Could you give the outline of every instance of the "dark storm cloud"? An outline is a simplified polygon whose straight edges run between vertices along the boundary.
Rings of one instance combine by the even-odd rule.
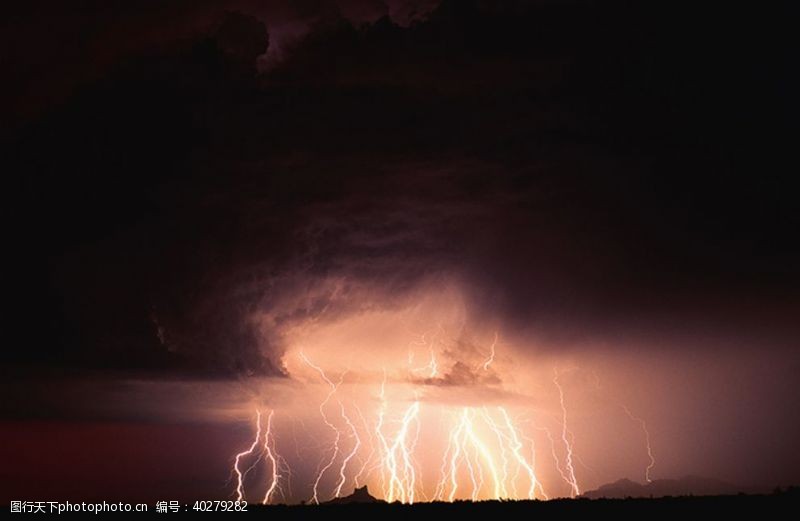
[[[159,53],[214,30],[225,12],[243,12],[264,22],[272,37],[272,45],[259,59],[258,68],[269,68],[284,60],[288,47],[308,33],[311,25],[322,19],[343,18],[357,25],[388,15],[399,23],[407,24],[430,11],[437,0],[300,0],[288,2],[284,0],[143,0],[134,4],[124,1],[62,3],[45,0],[33,0],[6,5],[0,25],[0,45],[3,49],[2,63],[5,75],[13,79],[0,86],[3,99],[0,110],[4,120],[4,132],[60,104],[77,92],[106,77],[116,64],[138,54],[152,52]]]
[[[778,22],[778,12],[753,14],[748,11],[662,8],[615,3],[582,6],[554,3],[531,6],[446,2],[423,23],[405,30],[383,20],[361,31],[341,22],[322,24],[294,50],[293,59],[269,77],[273,83],[330,89],[359,97],[359,107],[341,108],[350,120],[345,130],[366,148],[400,155],[407,149],[418,155],[435,152],[437,159],[459,157],[462,169],[455,184],[466,190],[459,196],[480,203],[490,216],[480,221],[461,221],[469,234],[450,242],[457,261],[450,266],[465,271],[475,293],[474,303],[498,310],[515,325],[583,336],[620,327],[647,329],[655,316],[677,312],[683,321],[734,322],[744,319],[758,324],[758,334],[776,334],[791,344],[791,315],[798,307],[788,303],[797,285],[797,243],[788,238],[798,219],[791,194],[785,131],[790,127],[784,30],[774,30],[764,42],[743,41],[734,28],[745,22],[757,32]],[[458,193],[456,186],[440,184],[439,193]],[[364,128],[381,130],[369,135]]]
[[[421,379],[419,382],[425,385],[446,387],[455,386],[467,387],[469,386],[488,385],[490,386],[502,383],[497,375],[492,372],[480,371],[480,368],[471,367],[467,364],[460,361],[456,361],[440,376]]]
[[[29,333],[25,344],[8,350],[14,362],[221,376],[257,374],[280,375],[281,331],[293,323],[367,307],[390,306],[420,282],[448,275],[463,281],[474,313],[499,316],[510,330],[536,329],[557,337],[607,335],[628,327],[697,318],[698,309],[725,328],[754,326],[790,340],[798,286],[795,198],[785,182],[793,173],[787,147],[789,75],[780,14],[692,9],[691,14],[674,4],[445,2],[422,20],[402,27],[385,18],[360,26],[342,14],[311,7],[306,36],[283,46],[284,60],[258,76],[256,60],[275,40],[251,11],[221,17],[173,43],[118,55],[104,73],[25,126],[11,141],[17,157],[12,169],[21,197],[11,204],[20,224],[13,231],[17,325]],[[731,22],[757,27],[768,20],[780,24],[765,40],[745,41]]]

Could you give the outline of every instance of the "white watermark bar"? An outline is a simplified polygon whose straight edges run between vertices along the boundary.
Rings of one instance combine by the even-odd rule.
[[[10,508],[11,513],[52,513],[57,514],[77,512],[103,513],[110,512],[148,512],[148,505],[144,503],[104,502],[68,502],[46,501],[11,501]],[[179,511],[180,507],[177,501],[169,503],[175,503],[175,511]]]
[[[146,512],[153,511],[157,513],[174,513],[188,511],[211,511],[234,512],[245,512],[249,509],[247,501],[217,500],[195,501],[191,503],[183,503],[174,501],[157,501],[152,509],[145,503],[103,502],[70,502],[48,501],[10,501],[10,513],[50,513],[57,514],[78,512],[85,513],[130,512]]]

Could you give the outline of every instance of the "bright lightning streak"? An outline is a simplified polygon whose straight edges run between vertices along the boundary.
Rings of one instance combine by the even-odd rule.
[[[450,486],[450,493],[447,498],[450,502],[454,501],[459,486],[458,477],[458,471],[459,463],[462,457],[463,445],[462,439],[465,419],[463,414],[456,426],[450,433],[449,438],[449,442],[442,467],[442,475],[435,496],[438,500],[442,500],[449,480]],[[471,471],[470,475],[473,479],[474,485],[474,477]]]
[[[536,473],[534,468],[535,462],[529,463],[521,454],[522,444],[509,416],[507,412],[503,407],[498,407],[504,420],[511,439],[511,451],[520,467],[525,470],[530,481],[530,487],[528,493],[528,499],[534,499],[537,485],[544,499],[548,499],[547,495],[544,491],[541,484],[537,478]],[[532,454],[535,454],[533,443],[531,440]]]
[[[356,440],[351,450],[343,460],[341,465],[339,474],[340,478],[335,490],[334,497],[338,497],[341,495],[341,491],[347,479],[345,472],[347,466],[358,451],[362,443],[355,426],[346,413],[344,405],[339,401],[341,415],[350,429],[352,434],[350,436]]]
[[[551,450],[551,454],[553,458],[556,470],[558,471],[563,481],[569,485],[570,481],[568,476],[563,469],[556,450],[554,437],[553,436],[549,429],[543,427],[539,427],[536,429],[544,432],[550,443]]]
[[[378,411],[378,420],[375,430],[375,434],[379,441],[380,453],[380,463],[383,494],[387,501],[392,502],[396,500],[405,503],[413,504],[416,496],[417,482],[417,472],[412,455],[419,435],[418,415],[420,408],[419,402],[415,401],[405,412],[401,420],[401,424],[394,437],[387,439],[384,433],[384,426],[387,404],[385,396],[386,371],[380,389],[380,395],[381,404]],[[411,437],[411,423],[417,423],[416,435]]]
[[[312,500],[315,504],[319,504],[319,492],[318,492],[320,481],[327,470],[332,467],[340,451],[339,443],[341,436],[341,432],[329,419],[324,409],[327,404],[335,394],[338,388],[338,384],[334,384],[327,376],[321,368],[311,362],[301,350],[299,357],[310,367],[319,373],[320,377],[329,385],[330,389],[324,400],[320,403],[319,410],[324,422],[335,434],[332,454],[327,464],[322,467],[318,473],[313,486],[313,493]]]
[[[571,488],[571,498],[580,494],[580,490],[576,480],[573,462],[573,444],[568,435],[567,416],[567,410],[565,404],[563,389],[559,382],[559,376],[557,370],[552,381],[558,390],[560,404],[562,415],[562,438],[566,451],[565,463],[567,476],[567,480]]]
[[[490,451],[477,434],[471,420],[468,424],[467,435],[477,454],[479,453],[485,461],[493,480],[494,486],[494,497],[502,498],[507,496],[502,487],[497,470],[496,465]],[[480,482],[483,483],[482,467],[478,466],[480,477]],[[473,494],[476,500],[477,489]],[[465,417],[467,412],[465,408]]]
[[[364,428],[364,432],[366,432],[370,450],[366,458],[362,460],[362,464],[359,471],[356,474],[354,478],[354,485],[358,489],[361,477],[365,472],[369,464],[372,460],[375,452],[375,447],[373,441],[373,437],[368,426],[367,422],[358,406],[354,404],[355,409]]]
[[[274,439],[272,436],[272,419],[274,414],[274,410],[269,413],[265,435],[265,441],[263,446],[265,453],[265,459],[269,461],[271,470],[269,483],[262,503],[267,504],[271,501],[275,492],[279,485],[279,481],[281,477],[279,473],[279,467],[280,457],[274,449]]]
[[[379,497],[389,502],[412,503],[431,500],[454,501],[458,499],[550,499],[536,471],[539,434],[534,442],[528,429],[543,431],[547,436],[556,470],[568,487],[570,498],[581,494],[576,474],[576,465],[584,465],[575,450],[575,439],[568,420],[574,421],[562,382],[563,372],[555,371],[552,381],[556,389],[559,412],[553,419],[553,432],[537,424],[525,428],[504,406],[458,405],[430,401],[424,386],[441,384],[427,379],[439,376],[435,336],[425,336],[410,349],[406,368],[393,374],[390,388],[385,367],[378,395],[344,400],[354,390],[343,384],[349,369],[334,378],[301,351],[298,359],[310,369],[311,380],[320,384],[318,408],[324,435],[324,451],[308,485],[313,491],[309,501],[318,504],[329,497],[340,498],[348,485],[376,484]],[[259,492],[263,492],[263,504],[286,498],[286,486],[291,487],[292,471],[276,449],[276,411],[256,411],[255,438],[247,449],[236,454],[232,472],[236,477],[236,498],[241,502],[250,494],[248,477],[255,468],[263,479]],[[496,332],[486,358],[476,354],[469,365],[472,376],[491,369],[496,359],[498,336]],[[445,421],[439,434],[443,445],[430,444],[417,449],[432,433],[426,424],[432,414],[440,414]],[[646,441],[649,463],[645,470],[646,481],[651,482],[650,473],[655,464],[647,424],[622,405],[624,412],[641,426]],[[423,465],[431,450],[442,450],[435,457],[442,458],[438,476],[432,475],[430,484]],[[431,353],[426,366],[414,368],[414,352]],[[396,391],[413,390],[413,397],[404,397],[400,404],[393,402]],[[441,354],[448,365],[454,360],[446,348]],[[364,399],[375,400],[369,408],[364,407]]]
[[[378,418],[375,429],[375,433],[380,445],[379,445],[381,452],[380,462],[382,486],[384,497],[387,497],[386,473],[388,469],[386,460],[384,455],[389,453],[389,446],[382,432],[387,406],[385,396],[386,376],[386,371],[384,368],[383,373],[383,378],[380,389],[380,405],[378,411]]]
[[[405,412],[401,421],[401,426],[396,434],[392,443],[388,447],[388,453],[384,455],[384,459],[387,463],[387,467],[390,471],[389,488],[387,500],[391,502],[397,499],[404,503],[414,503],[416,488],[416,473],[412,456],[415,441],[410,438],[411,425],[417,418],[420,409],[419,402],[414,402]]]
[[[491,345],[490,350],[490,354],[483,364],[482,363],[482,368],[484,371],[488,370],[490,366],[493,362],[495,357],[495,352],[496,346],[498,339],[498,333],[495,331],[493,343]]]
[[[239,465],[243,457],[252,455],[258,444],[261,436],[261,412],[257,410],[256,413],[256,423],[257,431],[254,441],[248,449],[237,454],[235,458],[234,471],[237,477],[237,486],[236,490],[237,496],[237,501],[242,501],[244,498],[244,478],[252,467],[244,472],[241,472]]]
[[[522,437],[507,411],[502,407],[497,407],[502,420],[496,421],[486,408],[481,409],[479,413],[473,408],[463,408],[449,434],[447,447],[440,470],[440,476],[434,497],[438,500],[454,501],[458,493],[466,487],[470,498],[474,501],[480,497],[488,476],[490,491],[489,496],[498,499],[508,498],[521,499],[517,491],[517,482],[521,474],[526,476],[528,484],[527,494],[523,497],[534,500],[538,487],[541,497],[548,498],[537,478],[533,459],[527,460],[522,453]],[[467,480],[462,484],[461,469],[466,470]],[[492,438],[496,440],[496,444],[489,442]],[[483,435],[488,431],[489,437]]]
[[[426,342],[424,334],[421,342],[413,342],[412,345],[423,346],[428,346],[429,352],[429,360],[427,364],[423,366],[414,368],[412,367],[415,356],[414,355],[414,351],[409,351],[408,362],[411,373],[428,372],[428,378],[435,378],[438,374],[438,365],[435,352],[436,335],[432,336],[429,342]]]
[[[652,482],[650,475],[652,469],[655,465],[656,462],[652,451],[650,439],[650,434],[646,424],[645,420],[634,415],[625,405],[621,405],[622,408],[631,420],[639,423],[644,434],[645,438],[647,454],[649,459],[649,463],[645,470],[645,478],[648,483]]]
[[[432,346],[430,352],[430,359],[428,367],[430,368],[430,372],[429,377],[432,378],[436,377],[438,373],[438,367],[436,357]]]
[[[451,497],[454,497],[458,487],[458,481],[456,475],[457,465],[460,455],[461,444],[456,442],[460,434],[458,429],[450,432],[448,451],[450,452],[449,465],[447,459],[447,452],[442,467],[442,479],[437,487],[436,498],[442,500],[446,486],[446,481],[449,476],[451,487]],[[449,474],[445,472],[445,468],[449,468]]]
[[[509,438],[494,421],[489,414],[487,409],[483,408],[482,413],[482,417],[490,427],[497,439],[500,450],[500,457],[502,462],[501,469],[501,476],[499,480],[501,491],[500,495],[497,497],[508,497],[508,491],[505,484],[508,482],[509,466],[508,451],[505,441]],[[516,480],[512,480],[512,489],[515,489],[515,484]],[[516,496],[516,491],[514,490],[514,496]]]
[[[266,428],[262,429],[262,412],[256,409],[256,435],[254,441],[248,449],[237,454],[234,461],[233,471],[237,478],[237,485],[236,489],[237,501],[243,501],[245,497],[244,481],[248,473],[255,468],[262,459],[269,463],[269,472],[266,492],[262,502],[264,504],[270,503],[278,491],[283,497],[284,493],[280,483],[283,476],[291,478],[291,472],[285,461],[276,451],[272,422],[275,410],[269,412]],[[259,456],[246,470],[240,471],[240,465],[244,457],[253,455],[262,437],[262,430],[264,439]]]

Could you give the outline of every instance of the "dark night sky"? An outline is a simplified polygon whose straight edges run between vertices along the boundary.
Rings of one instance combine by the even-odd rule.
[[[82,440],[116,437],[130,448],[151,435],[174,445],[186,426],[138,416],[135,410],[96,411],[79,385],[95,379],[234,380],[254,375],[284,377],[280,329],[328,309],[341,315],[401,298],[423,281],[446,274],[461,280],[473,315],[491,315],[513,334],[535,334],[562,349],[587,349],[585,340],[613,343],[633,338],[654,340],[675,357],[692,356],[700,338],[716,338],[706,349],[723,359],[728,342],[784,363],[774,373],[784,395],[783,420],[764,430],[785,432],[778,450],[791,452],[769,479],[800,481],[796,446],[798,384],[785,376],[800,371],[800,242],[796,183],[797,83],[789,2],[700,5],[696,2],[555,1],[331,2],[124,2],[24,3],[3,16],[2,138],[5,164],[7,340],[3,348],[2,444],[8,448],[0,480],[14,482],[15,466],[48,464],[18,456],[39,447],[45,429],[63,433],[61,448],[72,455]],[[152,445],[139,462],[126,460],[118,467],[141,473],[165,457]],[[315,280],[348,280],[344,297],[314,291]],[[50,493],[53,486],[26,475],[13,492]],[[255,309],[269,314],[274,332],[243,319]],[[91,484],[93,471],[49,469]],[[224,428],[197,426],[209,447]],[[185,485],[169,485],[169,475],[160,486],[184,495]],[[195,469],[208,482],[219,469]],[[136,495],[123,479],[116,493]],[[99,441],[95,462],[109,449]],[[370,288],[365,302],[358,288]]]

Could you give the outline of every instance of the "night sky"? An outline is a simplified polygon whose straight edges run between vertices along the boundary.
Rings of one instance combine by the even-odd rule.
[[[281,412],[282,397],[305,384],[292,367],[300,330],[330,359],[352,356],[342,335],[364,339],[355,358],[386,357],[390,337],[405,345],[392,320],[413,307],[458,324],[442,375],[415,382],[426,389],[462,388],[482,403],[492,401],[486,389],[510,391],[508,374],[483,378],[460,362],[475,354],[470,339],[499,335],[507,356],[537,367],[568,367],[564,390],[575,405],[574,444],[585,451],[587,488],[632,475],[606,443],[622,419],[591,412],[594,403],[624,402],[649,422],[659,478],[698,474],[756,489],[800,483],[800,256],[798,196],[796,55],[790,42],[797,20],[787,2],[702,5],[696,2],[396,0],[27,2],[6,9],[2,26],[2,138],[5,188],[6,334],[0,362],[0,503],[16,499],[226,499],[232,457],[251,442],[252,400]],[[295,438],[293,449],[312,471],[318,463]],[[302,470],[292,500],[308,499]],[[526,375],[514,368],[516,397]]]

